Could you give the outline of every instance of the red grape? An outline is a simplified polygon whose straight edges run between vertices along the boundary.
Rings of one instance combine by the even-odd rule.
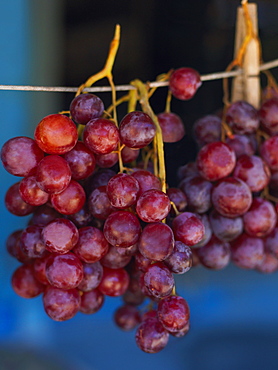
[[[169,88],[175,98],[182,100],[189,100],[195,95],[197,90],[202,84],[199,73],[195,70],[191,68],[187,67],[183,67],[173,71],[170,77],[169,82]]]
[[[11,139],[4,143],[1,150],[1,158],[4,168],[11,174],[15,176],[19,176],[24,177],[35,173],[37,166],[44,156],[44,152],[39,148],[36,142],[32,139],[24,136],[16,137]]]
[[[188,271],[191,268],[192,264],[192,251],[190,247],[179,241],[175,241],[174,246],[174,248],[171,254],[164,261],[165,265],[169,268],[172,273],[179,274],[183,274]]]
[[[188,304],[184,298],[180,296],[171,296],[160,300],[158,305],[157,312],[158,318],[166,330],[172,332],[177,332],[187,325],[190,315],[189,308]]]
[[[44,285],[42,284],[35,278],[32,264],[23,264],[17,268],[14,272],[12,276],[11,283],[12,287],[16,293],[20,296],[24,298],[32,298],[37,296],[41,294],[44,289]]]
[[[35,175],[30,175],[21,180],[19,188],[19,191],[22,198],[25,202],[34,206],[39,206],[45,204],[49,199],[49,194],[45,192],[38,186]]]
[[[129,284],[129,276],[126,270],[122,268],[114,269],[112,269],[105,267],[103,269],[103,276],[101,281],[98,287],[99,290],[105,295],[114,297],[123,295],[127,289]]]
[[[172,226],[174,234],[176,240],[180,241],[189,246],[192,246],[196,244],[201,241],[204,235],[205,231],[204,225],[199,217],[192,213],[188,212],[183,212],[174,218]]]
[[[93,263],[99,261],[107,252],[109,247],[108,243],[105,238],[102,231],[92,226],[88,226],[79,229],[79,239],[76,245],[72,251],[84,262],[89,263]]]
[[[140,313],[139,312],[137,308],[132,305],[124,304],[126,305],[121,306],[115,311],[114,316],[114,320],[117,326],[121,328],[122,330],[129,331],[135,328],[141,321]]]
[[[164,328],[158,319],[159,318],[150,318],[145,320],[141,323],[137,329],[136,334],[136,338],[135,336],[137,346],[143,351],[147,353],[157,353],[166,347],[169,339],[169,334]]]
[[[112,206],[118,208],[127,208],[131,206],[136,202],[139,191],[139,183],[135,178],[130,175],[122,173],[119,173],[111,178],[108,182],[106,190],[107,194]]]
[[[103,231],[105,237],[107,241],[111,244],[115,246],[124,247],[128,247],[136,243],[139,239],[141,231],[141,227],[138,219],[133,213],[126,211],[117,211],[112,213],[111,213],[105,221]]]
[[[70,113],[73,119],[76,123],[84,125],[92,119],[100,117],[103,113],[104,109],[104,105],[102,100],[98,96],[88,93],[84,93],[86,94],[81,94],[77,96],[71,101],[70,106]]]
[[[252,194],[247,184],[243,181],[237,178],[233,177],[229,177],[219,181],[214,187],[212,191],[212,203],[215,209],[222,215],[226,217],[234,218],[242,215],[247,212],[252,202]]]
[[[58,255],[52,254],[47,260],[45,270],[47,279],[52,286],[63,289],[72,289],[77,287],[81,282],[83,278],[83,266],[81,262],[77,256],[70,252],[62,255],[56,254]]]
[[[44,191],[48,193],[58,193],[66,189],[69,184],[71,180],[71,171],[69,165],[65,159],[58,155],[50,155],[43,158],[39,164],[37,168],[36,176],[36,180],[39,187]]]
[[[74,147],[78,139],[77,129],[73,121],[68,117],[64,115],[60,114],[52,114],[45,117],[40,121],[36,127],[34,135],[36,141],[39,147],[45,152],[49,154],[57,154],[61,155],[66,153]]]
[[[95,289],[85,292],[81,295],[81,300],[80,304],[79,311],[85,314],[93,314],[97,312],[103,305],[105,298],[103,293],[101,293],[98,289]]]
[[[227,124],[229,125],[235,134],[248,134],[256,132],[259,126],[260,121],[259,119],[258,112],[252,105],[245,101],[236,101],[231,104],[228,108],[225,116]]]
[[[30,214],[35,211],[35,206],[29,204],[24,201],[21,196],[19,191],[20,183],[21,182],[18,182],[9,187],[9,188],[6,193],[5,198],[5,205],[8,211],[13,214],[17,216],[25,216]]]
[[[70,169],[71,169],[72,179],[77,180],[85,179],[90,176],[93,172],[95,168],[96,160],[94,154],[87,148],[83,142],[78,141],[73,149],[72,149],[65,154],[63,156],[69,165]]]
[[[155,135],[156,131],[155,125],[150,117],[146,113],[139,111],[133,111],[124,116],[125,117],[121,120],[119,128],[121,143],[126,145],[127,147],[139,149],[144,147],[151,143]]]
[[[144,227],[139,240],[138,244],[138,248],[141,254],[147,258],[151,260],[157,261],[161,261],[165,259],[170,256],[173,251],[174,245],[174,235],[171,228],[167,225],[163,223],[150,223]]]
[[[140,219],[145,222],[157,222],[161,221],[166,218],[169,213],[171,209],[171,205],[169,197],[164,192],[154,189],[150,189],[152,190],[148,190],[141,194],[137,201],[136,206],[136,211]]]
[[[57,218],[48,223],[42,230],[42,238],[46,248],[49,252],[61,254],[64,254],[70,251],[75,246],[78,241],[79,236],[77,227],[69,220],[61,218]]]
[[[221,241],[214,236],[213,236],[207,244],[197,250],[199,259],[203,266],[208,268],[217,270],[225,268],[229,264],[230,260],[231,253],[229,244],[227,242]]]
[[[110,120],[102,118],[93,119],[88,122],[85,127],[83,134],[83,140],[86,146],[92,151],[97,154],[107,154],[111,152],[116,149],[119,141],[119,131],[114,122]]]
[[[51,203],[56,210],[60,213],[64,215],[69,215],[74,214],[80,211],[83,207],[85,203],[86,197],[83,187],[77,182],[72,179],[66,189],[59,193],[51,194]]]
[[[196,160],[198,169],[200,173],[206,180],[211,181],[215,181],[224,178],[230,174],[233,170],[235,166],[236,162],[236,157],[234,151],[226,144],[220,141],[207,144],[201,148],[197,156]]]
[[[185,133],[185,128],[183,123],[181,119],[177,114],[170,112],[164,112],[157,115],[158,120],[162,131],[163,141],[167,143],[174,143],[179,141],[184,137]]]
[[[66,290],[57,288],[56,287],[48,286],[45,291],[43,297],[43,302],[45,311],[50,318],[56,321],[63,321],[68,320],[75,316],[79,309],[81,299],[79,293],[77,289],[70,289]]]

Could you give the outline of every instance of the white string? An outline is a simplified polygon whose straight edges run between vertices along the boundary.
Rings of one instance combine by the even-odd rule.
[[[59,86],[55,87],[42,86],[20,85],[0,85],[0,90],[25,91],[50,92],[76,92],[78,89],[78,87],[63,87]],[[226,72],[219,72],[203,75],[201,75],[201,81],[209,81],[233,77],[243,74],[243,69],[237,69],[237,70]],[[111,86],[95,86],[93,87],[89,87],[84,89],[83,91],[90,92],[111,92]],[[259,68],[260,71],[268,70],[273,68],[278,67],[278,59],[262,64]],[[127,91],[131,90],[136,89],[134,86],[128,84],[122,85],[115,86],[116,91]],[[168,81],[159,82],[158,80],[154,82],[150,82],[149,85],[151,87],[161,87],[168,86]]]

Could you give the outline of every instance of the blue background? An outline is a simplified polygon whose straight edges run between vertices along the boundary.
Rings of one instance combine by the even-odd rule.
[[[94,370],[123,369],[197,369],[278,369],[278,274],[263,275],[253,271],[244,271],[232,266],[222,271],[213,272],[199,267],[176,279],[178,291],[189,303],[191,310],[191,332],[182,339],[171,338],[167,348],[157,355],[150,355],[140,352],[134,341],[134,332],[124,333],[113,324],[113,312],[122,302],[117,298],[107,298],[102,310],[92,316],[78,314],[70,321],[61,323],[53,322],[44,313],[40,297],[30,300],[23,299],[15,295],[10,286],[10,278],[13,271],[18,265],[5,251],[5,242],[9,234],[16,229],[25,227],[28,218],[19,218],[8,213],[4,206],[4,198],[6,189],[17,180],[0,167],[0,210],[1,214],[0,239],[0,370],[45,369],[90,369]],[[23,0],[0,2],[0,84],[31,84],[60,85],[59,72],[62,67],[59,57],[59,17],[60,7],[52,1],[36,3]],[[23,135],[32,137],[35,125],[45,115],[62,109],[60,94],[0,91],[1,132],[0,139],[0,146],[11,137]],[[49,18],[39,23],[38,3]],[[38,40],[45,41],[42,45]],[[41,33],[40,39],[37,33]]]

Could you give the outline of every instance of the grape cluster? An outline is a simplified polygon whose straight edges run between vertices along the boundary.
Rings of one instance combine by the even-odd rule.
[[[256,109],[250,104],[245,101],[238,101],[231,103],[223,113],[223,118],[216,115],[207,115],[197,120],[193,126],[193,133],[199,148],[195,161],[180,167],[178,171],[179,183],[178,187],[185,195],[187,202],[187,210],[197,213],[202,217],[206,229],[204,241],[194,246],[195,263],[211,269],[221,269],[225,267],[231,262],[243,269],[255,269],[263,273],[271,273],[278,270],[278,260],[277,191],[278,179],[277,175],[278,167],[278,97],[269,97],[261,103],[260,109]],[[226,126],[223,136],[223,121]]]
[[[5,200],[6,208],[16,216],[31,215],[26,228],[12,232],[6,243],[8,252],[22,264],[12,274],[12,288],[20,296],[28,299],[42,294],[43,306],[47,315],[55,321],[69,320],[79,312],[91,315],[101,309],[106,296],[114,297],[122,296],[123,304],[115,313],[114,322],[125,331],[136,328],[136,343],[144,352],[155,353],[166,347],[170,335],[180,337],[189,331],[189,308],[185,299],[176,293],[174,275],[186,273],[192,266],[192,247],[203,241],[205,234],[205,223],[197,211],[186,210],[189,198],[179,188],[169,188],[165,192],[161,179],[153,170],[152,163],[148,161],[151,146],[157,135],[157,128],[151,116],[140,110],[129,111],[118,124],[106,114],[102,100],[94,94],[82,93],[74,98],[70,105],[69,114],[52,114],[45,117],[36,126],[33,138],[20,136],[10,139],[2,146],[1,157],[3,165],[9,173],[22,178],[7,190]],[[199,74],[190,68],[182,68],[172,73],[170,85],[173,95],[183,100],[191,98],[201,84]],[[175,142],[181,139],[185,133],[181,118],[172,112],[164,112],[157,115],[164,142]]]

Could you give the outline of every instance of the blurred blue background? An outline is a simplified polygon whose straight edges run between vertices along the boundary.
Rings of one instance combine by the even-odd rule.
[[[6,253],[5,242],[11,231],[25,227],[28,217],[19,218],[8,213],[4,206],[4,195],[9,186],[19,180],[8,174],[0,165],[0,209],[1,215],[0,238],[1,243],[0,262],[0,370],[59,369],[101,370],[116,369],[189,369],[278,369],[278,274],[264,275],[251,271],[244,271],[232,266],[222,271],[215,272],[200,268],[193,269],[187,274],[176,279],[178,291],[189,303],[191,310],[191,332],[185,337],[180,339],[172,338],[165,350],[155,355],[141,354],[134,341],[134,332],[129,333],[121,332],[113,323],[113,312],[121,303],[120,299],[114,298],[107,299],[102,310],[91,317],[80,314],[68,322],[58,323],[52,321],[44,313],[40,297],[28,300],[16,296],[10,285],[11,274],[19,264]],[[173,67],[189,65],[205,73],[223,70],[232,57],[235,13],[238,2],[194,1],[194,6],[188,1],[152,1],[108,2],[37,0],[12,0],[0,3],[0,84],[64,86],[77,86],[103,66],[116,22],[122,25],[122,42],[115,68],[115,80],[119,83],[126,83],[137,77],[147,80]],[[0,91],[1,130],[0,146],[11,137],[23,135],[32,137],[35,125],[45,115],[67,109],[68,103],[74,96],[56,93]],[[190,127],[195,119],[218,108],[221,104],[221,84],[217,82],[205,83],[197,98],[185,104],[174,103],[176,110],[183,115],[188,131],[188,136],[178,149],[168,146],[165,151],[169,168],[168,182],[175,183],[176,166],[185,163],[193,157],[194,149],[190,135]],[[259,1],[260,24],[265,60],[277,59],[278,34],[277,21],[278,9],[275,1]],[[154,102],[159,110],[159,103]]]

